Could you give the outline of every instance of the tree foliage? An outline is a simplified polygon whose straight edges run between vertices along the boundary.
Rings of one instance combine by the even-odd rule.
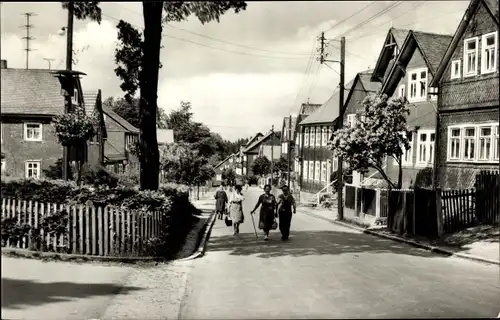
[[[73,14],[77,19],[82,20],[91,19],[89,20],[95,21],[100,24],[102,17],[102,11],[99,5],[100,1],[85,1],[73,2],[72,0],[73,6]],[[68,9],[69,2],[62,2],[62,6],[64,9]]]
[[[222,179],[225,180],[228,185],[235,185],[236,183],[236,175],[235,171],[231,168],[227,169],[224,169],[221,174]]]
[[[283,156],[279,158],[281,159],[275,160],[274,159],[273,167],[273,171],[276,173],[280,172],[283,173],[288,172],[288,160],[284,157]]]
[[[252,164],[252,170],[254,175],[257,175],[262,177],[267,175],[269,174],[271,169],[270,168],[271,163],[269,159],[264,156],[260,156],[262,157],[257,157]]]
[[[208,162],[206,158],[200,157],[197,150],[193,150],[190,146],[182,143],[174,143],[162,147],[161,152],[161,167],[166,181],[190,185],[200,185],[212,178],[215,174],[213,167]]]
[[[340,156],[349,164],[350,169],[365,173],[371,168],[376,169],[383,177],[391,187],[400,188],[402,183],[402,157],[404,150],[410,148],[409,142],[407,138],[408,134],[406,123],[406,118],[409,113],[407,102],[404,98],[388,98],[387,95],[371,94],[363,100],[365,115],[365,120],[358,120],[354,127],[347,127],[334,132],[331,145],[335,155]],[[397,182],[395,183],[388,177],[384,170],[384,161],[387,157],[391,157],[395,159],[399,166],[399,173]]]

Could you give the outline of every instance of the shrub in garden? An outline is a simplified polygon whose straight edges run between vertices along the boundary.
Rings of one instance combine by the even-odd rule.
[[[1,181],[1,198],[9,198],[29,200],[47,203],[66,203],[67,200],[74,197],[77,189],[75,183],[61,180],[45,180],[23,179],[17,179],[19,180]]]
[[[117,176],[99,165],[83,164],[81,171],[81,180],[84,185],[91,185],[98,189],[105,188],[114,188],[118,186],[119,180]]]

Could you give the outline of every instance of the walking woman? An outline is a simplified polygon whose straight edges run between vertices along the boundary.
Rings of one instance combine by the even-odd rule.
[[[228,201],[228,198],[223,185],[221,185],[218,189],[214,196],[216,200],[216,213],[218,216],[219,220],[223,220],[223,215],[226,211],[226,205]]]
[[[271,193],[271,187],[268,183],[264,187],[264,191],[265,193],[260,196],[257,203],[255,207],[251,212],[253,215],[260,205],[261,207],[260,211],[259,224],[259,229],[263,229],[265,236],[264,240],[268,241],[269,232],[272,228],[272,226],[275,221],[275,216],[276,198]]]
[[[240,224],[244,222],[243,208],[242,204],[245,199],[242,193],[242,186],[236,185],[234,188],[235,191],[232,193],[229,206],[229,211],[231,219],[233,223],[234,231],[234,235],[239,234],[239,228]]]
[[[289,236],[292,217],[292,207],[293,209],[293,214],[297,213],[296,212],[296,205],[294,197],[290,193],[289,186],[285,185],[281,188],[283,193],[278,196],[278,204],[277,202],[279,221],[279,228],[282,235],[282,241],[288,240]]]

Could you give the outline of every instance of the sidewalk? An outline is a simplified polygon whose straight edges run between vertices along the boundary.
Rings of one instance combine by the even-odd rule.
[[[348,209],[344,208],[344,221],[337,221],[337,209],[330,210],[323,208],[319,208],[299,207],[298,210],[313,217],[339,224],[362,229],[366,233],[381,237],[388,238],[395,241],[403,242],[438,253],[449,255],[454,255],[462,258],[496,264],[500,265],[500,232],[498,227],[488,226],[480,226],[461,231],[452,235],[445,236],[441,239],[434,241],[421,237],[406,237],[393,234],[384,226],[374,226],[375,217],[366,215],[363,217],[355,217],[353,211]]]

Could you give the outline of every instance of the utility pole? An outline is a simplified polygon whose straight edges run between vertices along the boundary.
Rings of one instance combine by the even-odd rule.
[[[343,124],[344,108],[345,65],[345,37],[341,37],[340,44],[340,60],[327,60],[328,53],[325,53],[325,39],[324,32],[322,32],[319,38],[321,45],[319,49],[320,55],[319,60],[321,64],[328,62],[334,62],[340,64],[340,73],[339,96],[339,115],[335,124],[334,130],[338,130],[342,128]],[[338,157],[337,187],[338,213],[337,220],[343,220],[343,167],[342,158]]]
[[[36,16],[36,14],[29,12],[21,14],[26,17],[26,24],[19,27],[24,28],[26,28],[26,36],[22,38],[26,40],[26,49],[22,49],[26,51],[26,69],[29,69],[29,52],[35,50],[30,48],[30,42],[31,40],[35,40],[35,38],[30,36],[30,30],[35,27],[33,26],[35,25],[30,24],[30,17],[35,16]]]
[[[292,131],[292,116],[290,113],[289,117],[288,130],[288,138],[287,149],[288,155],[287,153],[288,162],[287,160],[288,166],[287,164],[288,174],[288,186],[290,189],[291,173],[291,155]]]
[[[48,58],[44,58],[42,59],[48,62],[48,69],[51,70],[51,62],[56,60],[54,59]]]
[[[274,147],[273,143],[274,135],[274,125],[272,125],[270,138],[271,150],[271,162],[270,166],[271,172],[271,186],[273,186],[274,178],[274,171],[273,173],[274,165]]]
[[[67,34],[66,53],[66,70],[71,71],[72,69],[72,64],[73,42],[73,23],[74,19],[73,14],[74,9],[73,5],[74,5],[73,1],[69,1],[67,11],[68,9],[67,25],[66,30]],[[63,176],[63,180],[68,180],[69,154],[69,150],[66,145],[63,149],[63,164],[62,162],[63,170],[62,174]],[[66,95],[65,108],[65,113],[69,113],[72,105],[71,91]],[[69,73],[67,77],[72,77]]]

